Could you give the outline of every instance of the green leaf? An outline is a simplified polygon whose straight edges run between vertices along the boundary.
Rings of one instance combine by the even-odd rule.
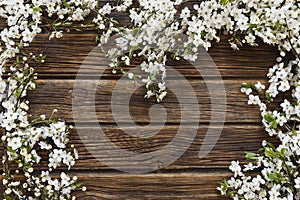
[[[74,185],[76,188],[81,187],[82,186],[82,182],[75,182]]]
[[[62,24],[64,25],[62,26],[70,26],[74,23],[72,22],[66,22]]]
[[[297,136],[297,133],[295,129],[293,127],[292,132],[292,136]]]
[[[16,163],[19,164],[23,162],[19,160],[15,160]]]
[[[220,0],[220,4],[222,5],[226,5],[229,1],[230,0]]]
[[[271,99],[272,101],[270,94],[267,92],[265,93],[266,103],[271,103]]]
[[[235,193],[235,191],[231,190],[227,193],[229,196],[233,196]]]
[[[288,150],[287,148],[282,148],[280,151],[282,159],[283,158],[285,158],[285,152],[289,151]]]
[[[264,151],[265,155],[266,156],[272,159],[277,158],[280,156],[276,153],[278,152],[276,152],[271,148],[267,147],[266,149],[265,147],[265,153]]]
[[[281,183],[284,179],[280,173],[274,172],[275,173],[270,173],[268,174],[268,178],[272,181],[274,181],[278,183]]]
[[[15,200],[15,198],[8,194],[5,193],[3,194],[5,199],[8,200]]]
[[[95,41],[98,42],[100,41],[100,36],[98,35],[96,35]]]
[[[123,32],[125,29],[125,27],[119,27],[119,31]]]
[[[58,22],[53,25],[56,27],[61,26],[63,24],[60,22]]]
[[[36,162],[37,162],[37,157],[32,156],[32,160]]]
[[[95,27],[95,25],[93,24],[87,23],[89,24],[85,24],[82,26],[87,27]]]
[[[255,153],[250,152],[246,152],[246,158],[250,160],[257,160],[259,155]]]
[[[33,21],[29,23],[29,27],[30,27],[36,24],[36,23],[37,22]]]
[[[43,11],[42,8],[38,7],[34,7],[33,10],[35,12],[42,12]]]
[[[116,24],[119,24],[119,22],[115,20],[111,19],[111,23],[112,22]]]
[[[245,83],[240,86],[247,89],[249,89],[250,88],[256,91],[257,91],[257,89],[255,85],[256,84],[254,84],[250,82],[251,83]]]
[[[268,122],[272,122],[274,120],[273,116],[269,114],[265,114],[264,117],[264,119]]]
[[[228,188],[228,184],[226,179],[224,179],[223,183],[220,185],[224,186],[222,188],[222,190],[225,194]]]
[[[14,152],[12,153],[17,152],[10,147],[6,145],[6,149],[10,152]]]
[[[266,114],[265,116],[264,114],[264,119],[268,122],[270,123],[270,128],[275,129],[276,129],[278,124],[277,123],[275,118],[270,114]]]
[[[278,124],[275,119],[271,124],[270,128],[275,129],[277,128]]]
[[[65,0],[63,4],[66,8],[70,8],[70,6]]]
[[[25,163],[23,166],[23,168],[28,169],[32,167],[32,165],[28,163]]]

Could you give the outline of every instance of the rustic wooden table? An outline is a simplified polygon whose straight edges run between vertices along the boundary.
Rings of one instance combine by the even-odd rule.
[[[227,169],[232,160],[240,160],[244,162],[244,151],[256,151],[260,148],[261,142],[264,138],[268,138],[260,122],[261,120],[257,107],[247,105],[247,97],[240,93],[240,85],[244,82],[266,81],[265,76],[269,67],[274,63],[277,53],[274,47],[263,45],[256,48],[244,47],[238,52],[231,50],[225,36],[220,43],[214,44],[209,53],[218,67],[225,85],[227,97],[227,108],[225,125],[217,144],[208,156],[202,159],[197,157],[210,120],[210,104],[209,95],[203,79],[192,66],[183,61],[171,63],[172,66],[187,78],[195,89],[199,100],[201,118],[198,133],[193,143],[188,149],[178,160],[161,170],[146,174],[138,175],[126,174],[119,172],[104,165],[90,154],[82,143],[76,130],[86,130],[93,134],[93,130],[89,128],[92,124],[99,123],[109,138],[118,146],[127,150],[142,153],[156,150],[169,142],[178,128],[179,106],[174,96],[169,95],[162,104],[166,109],[168,116],[165,127],[156,135],[148,139],[139,140],[126,135],[117,127],[111,114],[110,99],[113,87],[121,76],[111,74],[110,69],[106,69],[100,81],[101,85],[97,90],[96,99],[96,109],[98,121],[92,121],[83,118],[79,126],[75,127],[75,131],[71,136],[71,141],[78,149],[80,158],[70,174],[77,175],[88,189],[85,193],[81,191],[75,192],[79,199],[211,199],[222,199],[216,189],[218,182],[231,175]],[[96,46],[94,32],[87,33],[75,33],[65,34],[62,39],[54,40],[50,42],[47,34],[40,34],[32,45],[36,51],[44,52],[47,56],[46,62],[37,70],[39,77],[37,89],[29,94],[32,113],[35,117],[44,113],[49,116],[54,108],[58,109],[58,117],[71,124],[73,123],[72,106],[72,93],[74,81],[79,68],[82,63],[91,50]],[[149,117],[145,111],[154,104],[154,100],[146,100],[142,98],[143,88],[132,96],[130,107],[133,120],[142,125],[149,123]],[[86,71],[86,80],[99,77],[92,69]],[[102,140],[96,141],[92,140],[89,145],[106,145]],[[99,57],[96,63],[90,63],[91,66],[107,67],[99,65]]]

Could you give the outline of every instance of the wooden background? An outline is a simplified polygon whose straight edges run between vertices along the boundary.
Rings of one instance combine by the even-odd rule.
[[[75,127],[70,143],[74,144],[79,151],[80,157],[76,165],[70,173],[77,176],[88,188],[87,192],[77,191],[76,196],[80,199],[208,199],[222,199],[216,189],[218,182],[231,175],[227,169],[232,160],[240,160],[244,162],[244,151],[256,151],[260,146],[263,139],[269,139],[263,129],[259,112],[257,107],[247,105],[247,97],[240,93],[240,85],[244,82],[266,81],[265,77],[269,66],[274,63],[277,53],[274,47],[263,45],[257,48],[243,47],[240,51],[236,52],[230,49],[225,36],[221,42],[214,45],[209,51],[221,74],[226,88],[227,100],[226,121],[220,139],[210,154],[201,160],[197,157],[210,120],[210,101],[204,99],[209,96],[203,79],[192,66],[183,61],[170,63],[172,66],[186,77],[194,88],[199,99],[201,117],[197,136],[186,152],[175,162],[163,169],[147,174],[135,175],[121,173],[104,165],[90,154],[81,142],[76,130],[94,132],[91,128],[94,124],[99,123],[109,138],[118,146],[127,150],[141,153],[154,151],[165,145],[173,138],[178,126],[179,107],[175,97],[171,95],[167,96],[162,105],[166,108],[168,115],[166,125],[161,131],[151,138],[146,140],[139,140],[126,135],[117,127],[111,114],[110,99],[114,85],[120,77],[119,75],[112,75],[110,69],[107,69],[101,79],[101,87],[97,88],[96,101],[96,107],[98,122],[83,118],[79,126]],[[91,50],[96,46],[95,39],[95,32],[91,31],[87,33],[75,33],[65,34],[62,39],[54,40],[50,42],[46,33],[38,36],[32,45],[36,51],[45,53],[47,57],[45,64],[38,69],[39,79],[37,89],[29,94],[31,111],[34,116],[45,114],[49,116],[53,109],[58,109],[58,117],[73,125],[72,108],[72,93],[74,81],[79,68],[82,63]],[[130,107],[133,120],[142,126],[149,123],[149,117],[146,111],[155,102],[143,99],[143,90],[142,88],[132,96]],[[94,66],[107,68],[99,64],[99,57],[91,66],[91,70],[86,72],[85,80],[99,78],[99,74],[92,72]],[[98,141],[91,141],[90,145],[106,145]],[[92,104],[86,104],[82,106],[92,106]],[[190,125],[185,125],[188,131]]]

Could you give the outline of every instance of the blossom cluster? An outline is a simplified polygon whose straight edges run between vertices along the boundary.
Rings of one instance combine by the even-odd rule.
[[[246,43],[255,46],[257,37],[262,38],[266,44],[277,44],[287,51],[291,49],[288,43],[292,42],[294,47],[298,45],[298,40],[287,40],[288,36],[293,37],[299,33],[299,22],[297,13],[294,12],[296,4],[291,1],[281,6],[282,1],[273,3],[268,1],[236,1],[226,4],[222,4],[218,0],[202,1],[191,8],[186,7],[183,0],[170,1],[158,1],[140,0],[128,10],[130,19],[132,23],[129,27],[115,27],[112,22],[105,26],[103,22],[103,15],[109,14],[113,11],[128,11],[125,9],[121,9],[120,6],[114,7],[108,4],[99,11],[99,17],[95,18],[95,22],[101,21],[103,23],[98,23],[100,29],[108,28],[107,34],[100,39],[100,45],[108,41],[109,37],[112,33],[118,33],[118,37],[114,38],[116,43],[115,48],[108,48],[106,52],[108,57],[112,59],[112,64],[113,72],[119,70],[133,80],[139,80],[146,84],[147,91],[146,98],[155,96],[159,103],[166,94],[166,87],[165,80],[167,75],[166,68],[166,61],[173,59],[178,59],[183,58],[190,61],[196,61],[200,47],[208,50],[213,40],[219,42],[221,33],[230,33],[232,37],[229,42],[233,48],[238,49],[238,46]],[[131,64],[131,59],[135,59],[137,56],[143,59],[140,65],[141,70],[146,73],[144,76],[128,73],[122,68]],[[277,16],[277,13],[285,13],[291,17],[287,20],[282,17],[273,17],[270,22],[270,16]],[[128,8],[133,2],[124,0],[122,8]],[[266,6],[270,4],[276,9],[266,9]],[[274,28],[278,31],[273,32]]]
[[[44,63],[45,57],[41,54],[27,53],[26,47],[28,47],[36,35],[44,31],[52,32],[49,39],[62,37],[62,31],[79,21],[82,21],[97,8],[97,1],[83,0],[73,0],[69,1],[59,0],[34,0],[30,1],[16,0],[4,0],[0,2],[0,18],[7,22],[6,27],[0,33],[1,40],[0,47],[0,73],[0,125],[3,130],[2,141],[4,148],[4,154],[2,158],[3,172],[3,177],[2,182],[5,188],[4,195],[4,199],[58,199],[62,200],[67,199],[76,199],[70,193],[81,185],[77,180],[77,176],[69,177],[65,172],[61,172],[58,177],[51,173],[60,166],[66,166],[68,170],[75,164],[75,160],[78,159],[78,153],[73,145],[68,145],[70,131],[72,127],[63,122],[55,119],[56,110],[47,118],[44,114],[35,120],[28,114],[29,108],[29,102],[26,97],[28,91],[35,89],[37,76],[35,69],[40,64]],[[47,162],[48,166],[41,167],[41,162]],[[9,77],[4,79],[4,75]]]
[[[259,82],[255,84],[251,83],[246,83],[242,84],[241,91],[249,97],[248,104],[253,105],[258,105],[262,118],[262,122],[269,137],[276,136],[280,141],[275,145],[263,140],[261,150],[257,153],[246,153],[246,157],[253,161],[243,166],[237,161],[233,161],[229,169],[235,174],[232,178],[223,182],[218,189],[225,195],[229,195],[234,199],[260,199],[289,200],[300,199],[300,176],[299,172],[300,164],[300,142],[299,138],[300,96],[299,89],[300,77],[300,64],[299,53],[300,51],[299,38],[300,13],[298,1],[285,1],[281,0],[271,1],[243,1],[241,8],[247,18],[246,23],[247,29],[243,32],[239,31],[235,34],[241,43],[248,43],[252,45],[258,45],[252,40],[259,37],[264,43],[277,46],[279,51],[280,56],[276,59],[276,64],[270,68],[267,75],[268,79],[268,84],[266,85]],[[254,176],[252,172],[260,173]],[[254,39],[249,40],[250,36]]]
[[[287,62],[286,66],[281,62],[275,65],[269,71],[269,88],[259,82],[255,84],[250,83],[242,85],[241,91],[249,95],[248,105],[258,105],[260,109],[263,123],[267,132],[271,136],[276,135],[279,139],[279,145],[275,146],[267,141],[262,141],[262,148],[259,153],[247,153],[246,157],[253,161],[243,167],[236,160],[231,163],[230,170],[234,173],[234,177],[227,181],[225,180],[218,189],[224,194],[231,196],[235,199],[277,199],[279,200],[300,199],[299,180],[299,152],[300,147],[298,119],[299,119],[298,100],[294,95],[298,87],[299,77],[298,71],[299,67],[299,59]],[[284,99],[275,110],[268,109],[276,97],[280,96],[280,93],[285,93],[288,91],[292,91],[290,99]],[[260,170],[260,174],[253,177],[250,172],[254,170]],[[287,88],[281,86],[288,80]],[[283,69],[286,74],[282,77]],[[281,57],[276,60],[281,61]],[[289,100],[294,99],[292,103]]]
[[[20,53],[20,48],[28,46],[36,35],[42,32],[44,10],[49,18],[55,16],[57,23],[52,23],[52,27],[56,37],[60,35],[58,30],[60,26],[65,26],[70,25],[70,22],[75,21],[82,21],[85,17],[89,15],[91,11],[95,9],[97,5],[97,1],[93,0],[94,1],[84,0],[85,1],[77,0],[66,1],[58,0],[35,0],[31,1],[17,0],[4,0],[0,2],[0,17],[7,20],[7,27],[1,31],[1,47],[0,51],[1,53],[0,58],[1,66],[3,66],[7,59],[12,58],[17,54]]]
[[[235,199],[268,199],[285,200],[300,199],[300,176],[299,172],[300,164],[300,133],[299,128],[300,106],[299,102],[300,62],[298,58],[297,59],[283,62],[281,57],[277,57],[278,62],[270,69],[268,74],[269,82],[268,87],[259,82],[255,84],[245,82],[242,86],[241,91],[249,96],[248,104],[253,105],[258,105],[260,110],[264,127],[269,136],[276,136],[279,140],[279,144],[276,146],[266,141],[262,141],[262,148],[259,153],[247,153],[246,157],[253,161],[243,167],[237,162],[233,161],[229,169],[235,174],[230,180],[224,181],[218,189],[224,194],[231,196]],[[260,174],[253,178],[250,172],[254,170],[259,170]],[[281,98],[284,93],[286,98]]]
[[[30,66],[33,60],[40,62],[44,59],[44,55],[37,55],[29,54],[16,61],[14,66],[10,66],[10,77],[6,80],[1,80],[1,101],[0,126],[5,130],[5,134],[1,136],[5,150],[5,154],[2,159],[2,163],[4,168],[3,181],[5,187],[4,198],[9,199],[70,199],[70,192],[78,186],[76,177],[70,178],[65,173],[61,173],[60,179],[50,177],[49,172],[61,165],[65,165],[69,168],[75,164],[75,160],[78,159],[78,154],[75,148],[71,151],[67,146],[70,127],[63,122],[55,120],[53,115],[46,119],[45,114],[36,119],[31,119],[28,113],[29,107],[29,103],[25,98],[28,91],[34,89],[36,85],[35,81],[37,77],[33,67]],[[48,153],[48,168],[43,171],[39,167],[45,153]],[[11,167],[14,162],[19,168],[12,171]]]
[[[114,74],[118,69],[132,80],[139,80],[146,84],[147,91],[146,98],[155,96],[159,103],[166,94],[166,86],[165,81],[167,74],[165,66],[167,61],[171,59],[178,59],[183,58],[190,61],[196,61],[200,47],[207,49],[211,47],[212,41],[219,41],[222,33],[233,35],[229,41],[233,49],[237,49],[245,43],[256,46],[258,37],[265,43],[273,45],[277,45],[283,56],[291,50],[298,52],[299,40],[295,39],[299,37],[299,17],[298,12],[299,2],[295,1],[267,1],[250,0],[236,1],[220,1],[216,0],[202,1],[191,8],[186,7],[184,1],[180,0],[173,1],[141,0],[132,6],[132,1],[123,1],[122,6],[113,7],[108,4],[98,12],[102,14],[94,21],[103,21],[103,14],[109,14],[113,11],[128,11],[132,24],[127,27],[114,27],[114,23],[110,23],[109,26],[99,23],[99,29],[108,28],[107,34],[100,39],[100,45],[108,41],[109,37],[112,33],[119,33],[118,37],[114,38],[116,43],[115,48],[108,48],[106,52],[108,57],[112,59],[112,66]],[[135,58],[140,57],[144,60],[140,65],[141,70],[146,73],[144,76],[128,73],[122,68],[131,64],[130,60]]]

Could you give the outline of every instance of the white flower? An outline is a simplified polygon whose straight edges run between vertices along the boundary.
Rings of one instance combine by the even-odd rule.
[[[30,31],[29,28],[25,28],[25,30],[21,33],[23,38],[21,39],[25,42],[31,42],[32,41],[35,34]]]
[[[240,30],[246,30],[248,27],[248,19],[249,21],[248,17],[245,16],[245,15],[242,15],[238,16],[238,18],[237,25]]]
[[[158,103],[161,102],[166,95],[168,93],[165,91],[163,92],[157,97],[157,101]]]
[[[243,87],[241,88],[241,92],[245,93],[246,95],[250,95],[252,93],[252,89],[251,88],[247,88]]]
[[[22,146],[22,142],[20,137],[15,137],[11,139],[10,139],[7,144],[7,145],[13,149],[14,150],[16,150]]]
[[[51,178],[49,174],[49,171],[44,172],[46,171],[42,171],[41,175],[42,179],[41,178],[42,182],[48,182],[52,179]]]
[[[60,176],[61,178],[61,186],[68,186],[70,181],[70,179],[63,171]]]
[[[7,179],[3,179],[2,181],[3,185],[5,185],[9,182],[8,181]]]
[[[134,75],[133,73],[128,73],[128,77],[129,79],[133,79]]]
[[[255,85],[256,89],[260,91],[265,89],[265,85],[263,85],[259,80]]]
[[[9,188],[8,187],[5,191],[6,194],[11,194],[12,190]]]
[[[106,28],[104,24],[102,22],[99,26],[99,29],[102,30]]]
[[[146,96],[145,94],[145,98],[149,98],[155,95],[154,94],[151,90],[148,90]]]
[[[103,14],[101,15],[106,15],[111,13],[112,9],[112,8],[108,2],[107,4],[106,4],[102,7],[103,8],[99,10],[99,13]]]
[[[63,163],[67,165],[68,167],[68,169],[70,169],[72,165],[73,166],[75,164],[75,160],[73,156],[72,156],[70,152],[68,152],[68,154],[67,152],[63,158]]]
[[[55,34],[56,38],[62,38],[63,36],[63,31],[57,31]]]
[[[186,7],[183,9],[182,10],[180,16],[180,18],[186,19],[190,17],[190,10]]]
[[[1,80],[0,81],[0,93],[4,93],[5,89],[6,89],[6,85],[5,81]]]
[[[294,180],[295,182],[295,186],[293,186],[297,189],[300,189],[300,177],[298,177]]]
[[[289,101],[286,99],[284,99],[284,102],[279,105],[283,108],[283,111],[287,111],[291,105]]]
[[[84,19],[84,11],[80,8],[78,8],[73,12],[72,16],[72,20],[76,21],[80,21]]]
[[[159,91],[160,92],[167,90],[166,89],[165,82],[161,83],[158,83]]]
[[[270,199],[275,199],[273,200],[278,199],[279,195],[280,197],[280,192],[279,191],[280,185],[274,185],[268,193],[269,193],[270,197]]]
[[[247,42],[248,43],[251,45],[254,45],[255,43],[256,37],[251,33],[249,33],[249,34],[245,36],[245,39]]]
[[[276,77],[282,79],[280,80],[285,80],[285,78],[286,78],[288,74],[286,70],[285,69],[281,69],[281,70],[276,72]]]
[[[241,170],[241,168],[239,164],[239,161],[232,161],[230,166],[229,167],[230,170],[234,173],[234,177],[241,176],[242,175]]]
[[[248,104],[251,104],[249,105],[254,104],[255,105],[260,104],[261,100],[260,102],[259,96],[250,94],[249,97]]]
[[[40,141],[39,144],[42,150],[43,149],[49,150],[53,147],[52,146],[51,144],[48,144],[42,141]]]
[[[278,88],[279,91],[280,89],[280,91],[284,92],[290,89],[290,86],[288,81],[286,79],[284,82],[283,80]]]
[[[51,168],[58,168],[56,167],[61,165],[60,164],[65,157],[66,156],[66,152],[60,149],[61,150],[55,149],[49,154],[49,162],[48,166]]]

